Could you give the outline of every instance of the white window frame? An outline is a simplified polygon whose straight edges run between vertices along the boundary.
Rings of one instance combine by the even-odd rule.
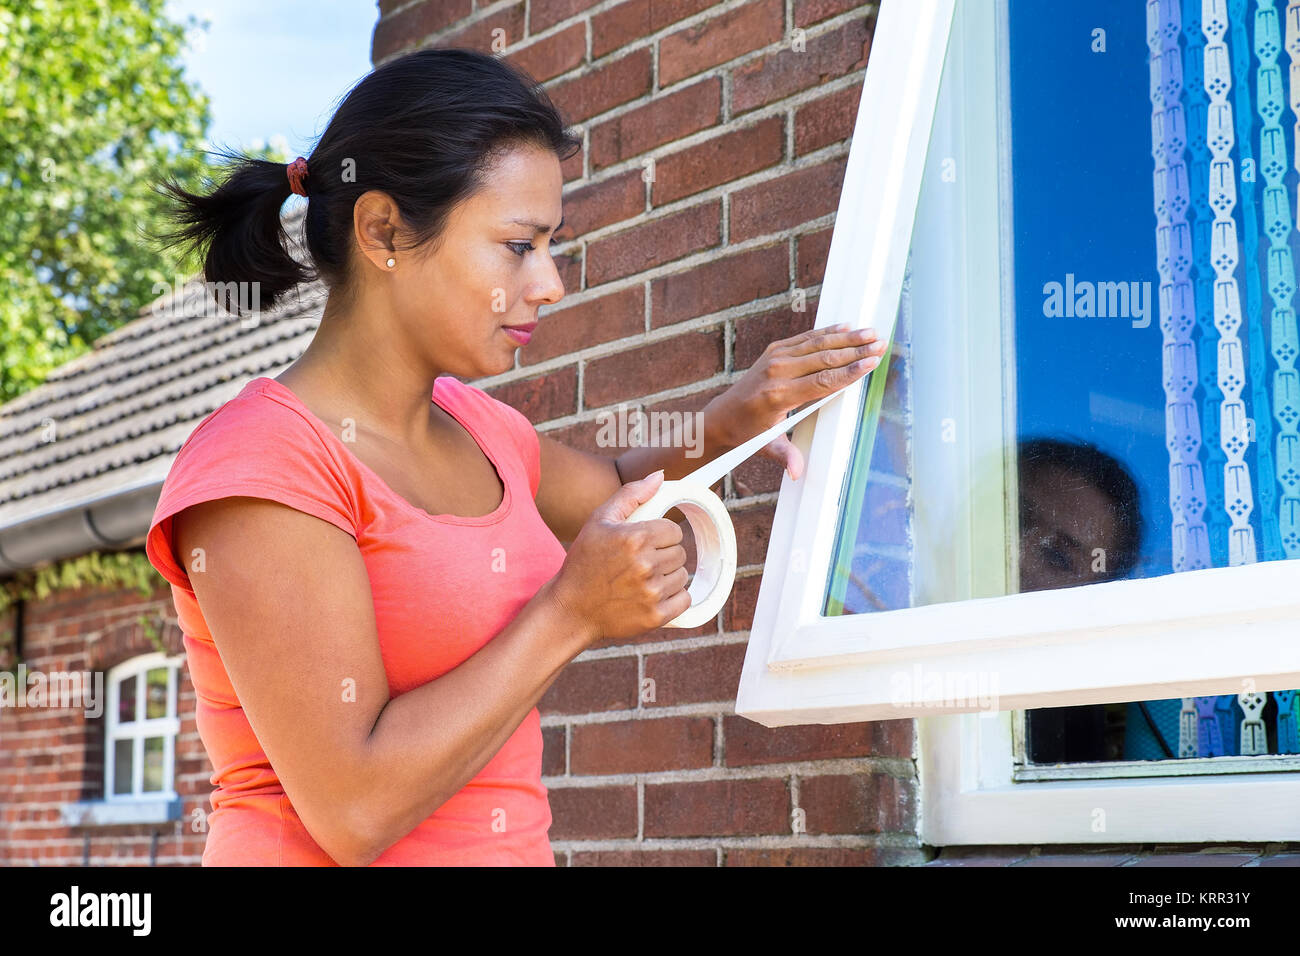
[[[1018,579],[1013,518],[1005,504],[1016,496],[1014,465],[1002,451],[1013,432],[1014,368],[1002,368],[1004,325],[982,317],[1013,314],[1010,278],[999,265],[1009,242],[1008,184],[990,128],[1009,130],[996,91],[1008,82],[997,50],[1006,29],[1004,0],[924,0],[881,5],[822,288],[818,326],[845,321],[892,332],[909,247],[919,247],[940,281],[912,278],[912,304],[918,315],[952,315],[945,329],[914,320],[912,350],[920,374],[912,383],[914,432],[952,419],[953,441],[913,440],[916,539],[930,549],[917,555],[918,607],[835,617],[820,615],[865,383],[796,427],[793,438],[808,464],[799,482],[783,477],[735,711],[768,727],[918,717],[923,839],[933,844],[1296,838],[1300,773],[1209,774],[1203,761],[1176,761],[1181,771],[1157,778],[1100,779],[1100,772],[1017,784],[1016,757],[1023,709],[1287,689],[1300,686],[1300,571],[1295,562],[1269,562],[1010,595],[1006,583]],[[923,166],[955,158],[957,174],[951,189],[933,190],[918,213]],[[986,676],[996,681],[996,705],[982,708],[976,691]],[[938,96],[946,53],[962,80]],[[952,157],[926,155],[933,122],[936,141],[951,144]],[[1003,561],[977,562],[1000,539]],[[909,677],[941,675],[938,688]],[[964,510],[937,514],[935,502]]]
[[[180,667],[184,660],[184,655],[171,657],[159,652],[138,656],[111,668],[106,676],[108,700],[104,730],[104,803],[152,803],[172,801],[179,798],[175,790],[175,748],[180,729],[177,702]],[[144,720],[147,671],[165,667],[168,671],[167,716]],[[163,736],[163,788],[158,791],[143,791],[144,740]],[[133,740],[132,789],[127,795],[114,793],[116,742],[124,739]],[[136,720],[124,724],[118,719],[121,684],[127,680],[136,680]]]

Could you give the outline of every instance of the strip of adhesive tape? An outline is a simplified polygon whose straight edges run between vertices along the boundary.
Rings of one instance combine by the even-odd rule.
[[[848,391],[847,387],[817,401],[681,479],[664,481],[656,494],[630,515],[627,521],[643,521],[661,518],[671,509],[678,508],[687,518],[696,542],[696,570],[688,589],[692,602],[690,608],[663,626],[679,628],[695,628],[714,618],[728,598],[734,583],[737,561],[737,547],[734,527],[724,504],[710,488],[721,478],[768,444],[829,402]]]

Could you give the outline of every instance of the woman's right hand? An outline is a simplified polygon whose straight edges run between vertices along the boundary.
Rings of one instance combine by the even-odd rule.
[[[682,528],[666,518],[629,522],[625,519],[658,491],[664,478],[659,471],[643,479],[626,483],[591,515],[570,546],[560,571],[549,583],[553,598],[588,629],[591,639],[631,637],[661,627],[686,611],[691,605]]]

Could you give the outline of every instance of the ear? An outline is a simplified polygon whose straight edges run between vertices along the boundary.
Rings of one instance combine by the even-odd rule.
[[[361,254],[382,272],[390,271],[386,264],[389,258],[395,254],[394,238],[401,227],[401,218],[396,204],[388,194],[377,190],[364,192],[356,201],[353,208],[354,239]]]

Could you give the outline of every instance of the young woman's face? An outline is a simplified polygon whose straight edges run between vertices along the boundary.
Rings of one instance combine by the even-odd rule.
[[[452,211],[438,249],[422,255],[397,253],[395,305],[409,336],[440,371],[474,379],[511,370],[520,341],[506,331],[506,327],[537,323],[539,307],[560,301],[565,291],[552,256],[551,238],[562,222],[562,174],[556,153],[534,147],[519,147],[499,157],[483,188]]]
[[[1106,572],[1116,559],[1123,529],[1116,507],[1108,495],[1068,469],[1048,464],[1023,474],[1020,481],[1021,515],[1020,589],[1024,592],[1068,587],[1107,580],[1112,576]]]

